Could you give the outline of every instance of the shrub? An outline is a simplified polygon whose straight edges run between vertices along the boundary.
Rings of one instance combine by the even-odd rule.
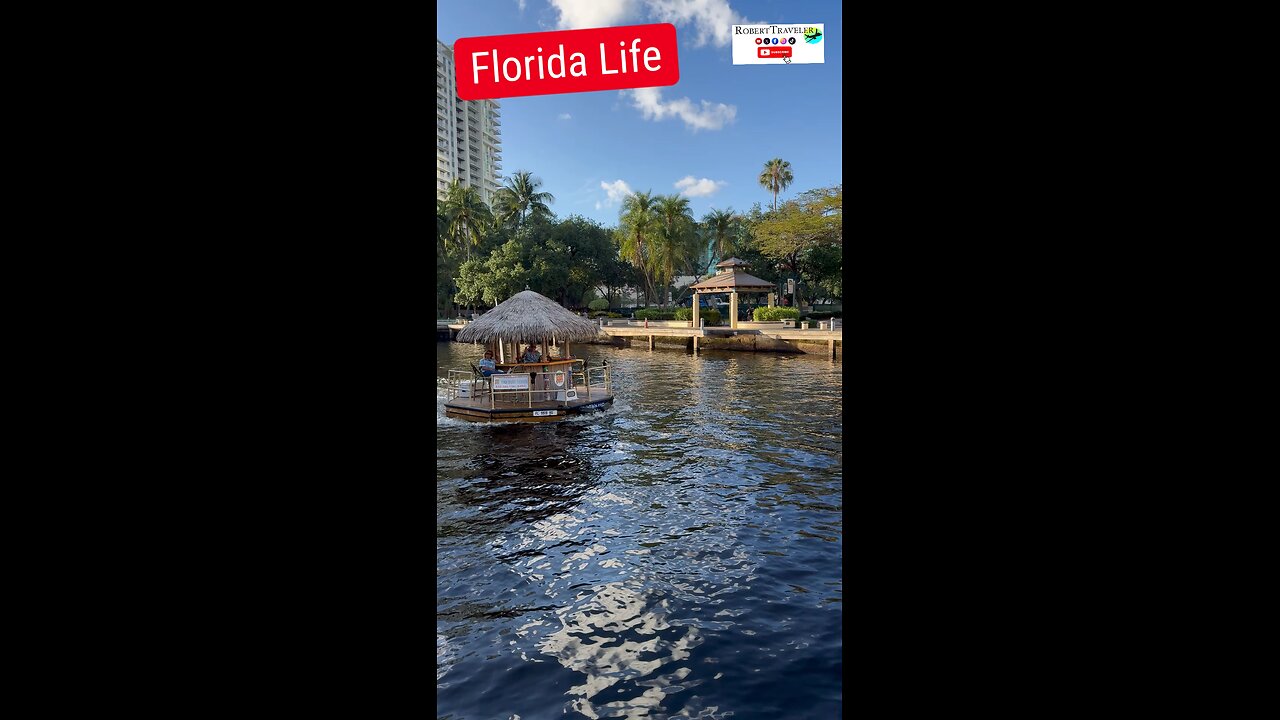
[[[764,307],[753,310],[753,321],[776,321],[786,319],[799,319],[800,315],[799,311],[795,308],[783,307]]]
[[[598,311],[607,309],[609,304],[607,299],[602,298],[598,298],[591,301],[587,306],[592,310]]]
[[[648,308],[635,311],[633,318],[639,320],[649,320],[653,321],[660,320],[673,320],[676,312],[669,310],[665,310]]]
[[[699,317],[704,320],[706,325],[716,325],[721,321],[722,315],[718,310],[714,309],[705,308],[700,310]],[[681,321],[688,321],[692,320],[692,308],[681,308],[675,311],[674,319]]]
[[[594,319],[603,317],[608,318],[619,318],[623,317],[620,313],[600,310],[590,312],[589,316]]]

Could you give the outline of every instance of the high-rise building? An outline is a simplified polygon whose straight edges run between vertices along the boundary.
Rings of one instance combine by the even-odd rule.
[[[483,201],[491,205],[501,177],[501,136],[499,104],[493,100],[464,101],[457,97],[453,52],[450,48],[437,39],[437,80],[436,84],[437,122],[437,188],[442,193],[454,179],[460,180],[463,185],[477,188]]]

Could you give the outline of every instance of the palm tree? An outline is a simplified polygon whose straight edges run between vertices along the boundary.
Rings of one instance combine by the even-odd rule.
[[[620,213],[620,256],[641,271],[651,296],[653,288],[648,267],[646,242],[651,242],[658,230],[657,203],[650,191],[628,195],[624,201]]]
[[[709,237],[715,259],[722,261],[732,256],[734,252],[734,237],[737,218],[732,209],[722,210],[713,210],[704,217],[704,226]]]
[[[522,226],[529,217],[546,217],[552,215],[547,203],[554,203],[555,197],[547,192],[538,192],[543,182],[528,171],[517,171],[514,175],[505,179],[504,186],[495,195],[495,206],[498,210],[499,219],[504,222],[513,219],[518,220],[518,226]]]
[[[447,190],[444,205],[444,212],[447,226],[446,241],[454,246],[462,245],[465,250],[466,259],[470,260],[470,247],[479,245],[484,234],[492,224],[493,218],[491,211],[481,198],[475,187],[462,186],[458,180],[454,180]]]
[[[669,195],[657,197],[657,212],[659,220],[659,230],[653,242],[650,256],[657,283],[663,290],[659,300],[661,306],[666,307],[666,288],[672,281],[677,266],[682,266],[687,258],[690,241],[697,236],[694,232],[695,222],[691,214],[688,198],[677,195]]]
[[[790,185],[794,178],[790,168],[790,163],[779,158],[775,158],[765,163],[764,168],[758,179],[760,185],[773,194],[773,211],[777,210],[777,196],[780,191],[784,190]]]

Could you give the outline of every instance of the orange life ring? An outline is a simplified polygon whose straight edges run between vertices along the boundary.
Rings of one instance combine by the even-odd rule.
[[[556,371],[554,374],[554,379],[556,387],[563,387],[565,380],[565,375],[564,371]]]

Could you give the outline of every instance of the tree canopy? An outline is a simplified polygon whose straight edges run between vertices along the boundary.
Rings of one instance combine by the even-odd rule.
[[[793,182],[789,164],[777,158],[768,162],[759,179],[774,195],[774,209],[762,209],[759,202],[746,212],[712,208],[699,221],[694,218],[689,197],[641,192],[628,195],[621,206],[616,228],[576,215],[558,219],[548,206],[555,198],[541,189],[542,182],[527,170],[515,173],[494,196],[491,209],[475,189],[453,182],[437,203],[437,313],[444,316],[460,304],[491,308],[527,286],[569,308],[585,308],[597,295],[616,308],[627,289],[636,289],[643,303],[667,304],[669,290],[676,275],[702,275],[711,263],[735,256],[747,262],[753,275],[776,282],[790,276],[801,280],[804,296],[841,298],[842,234],[842,185],[808,190],[780,205],[775,194]]]
[[[753,228],[756,244],[763,255],[774,260],[800,278],[807,278],[816,285],[821,280],[830,284],[832,264],[836,266],[836,287],[838,291],[838,267],[841,260],[842,232],[842,185],[805,191],[796,199],[783,204],[782,208],[761,219]]]
[[[790,163],[779,158],[775,158],[766,162],[763,169],[758,178],[759,184],[773,194],[773,210],[777,211],[777,195],[788,187],[794,179]]]

